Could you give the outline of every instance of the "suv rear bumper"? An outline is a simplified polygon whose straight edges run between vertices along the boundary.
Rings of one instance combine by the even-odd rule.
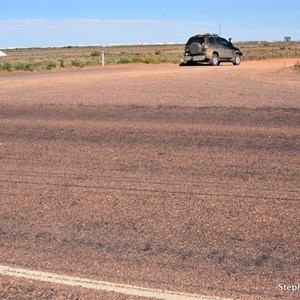
[[[189,55],[184,55],[183,57],[183,61],[186,62],[195,62],[204,61],[206,60],[206,56],[204,55],[197,55],[193,56]]]

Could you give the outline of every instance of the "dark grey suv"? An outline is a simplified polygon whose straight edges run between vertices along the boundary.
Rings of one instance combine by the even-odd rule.
[[[227,40],[215,34],[199,34],[191,37],[188,41],[185,46],[185,50],[183,58],[183,61],[188,64],[195,64],[199,62],[208,62],[212,65],[215,66],[220,64],[220,62],[231,62],[235,65],[239,65],[241,61],[242,51],[231,43],[231,39]]]

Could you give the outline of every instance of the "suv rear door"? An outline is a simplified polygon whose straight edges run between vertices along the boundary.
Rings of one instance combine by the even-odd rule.
[[[186,45],[186,49],[185,47],[186,52],[188,51],[192,55],[197,55],[201,54],[202,50],[203,50],[202,46],[204,45],[205,40],[203,36],[194,36],[189,39]]]

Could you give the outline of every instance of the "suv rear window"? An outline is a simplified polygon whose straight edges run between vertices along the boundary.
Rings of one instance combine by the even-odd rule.
[[[188,40],[187,45],[189,45],[193,43],[194,42],[198,42],[202,44],[204,44],[205,39],[204,38],[203,36],[198,37],[197,35],[196,37],[192,37]]]

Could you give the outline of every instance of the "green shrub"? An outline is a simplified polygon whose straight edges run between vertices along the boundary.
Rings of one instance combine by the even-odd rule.
[[[100,52],[98,51],[94,51],[89,55],[92,57],[100,56]]]
[[[56,68],[57,64],[56,66],[56,62],[49,62],[46,67],[47,70],[52,70],[50,69]]]
[[[78,60],[72,60],[71,62],[72,66],[79,67],[80,63]]]
[[[119,59],[117,62],[117,64],[126,64],[130,63],[130,60],[125,58],[121,58],[123,59]]]
[[[18,62],[14,65],[14,69],[17,70],[28,71],[32,71],[34,70],[33,66],[29,63],[22,62]]]
[[[161,60],[160,58],[158,63],[168,63],[171,61],[169,59],[165,58],[161,58]]]
[[[143,62],[143,58],[139,57],[136,57],[132,59],[132,63],[142,63]]]
[[[142,62],[148,64],[157,64],[158,62],[156,58],[152,57],[146,57],[142,59]]]
[[[300,73],[300,62],[297,62],[293,67],[294,70]]]
[[[81,68],[85,66],[85,63],[83,61],[76,59],[77,60],[72,60],[71,62],[72,66],[76,67],[80,67]]]
[[[4,71],[11,71],[12,69],[12,65],[9,63],[8,62],[4,63],[4,64],[0,66],[0,69]]]

